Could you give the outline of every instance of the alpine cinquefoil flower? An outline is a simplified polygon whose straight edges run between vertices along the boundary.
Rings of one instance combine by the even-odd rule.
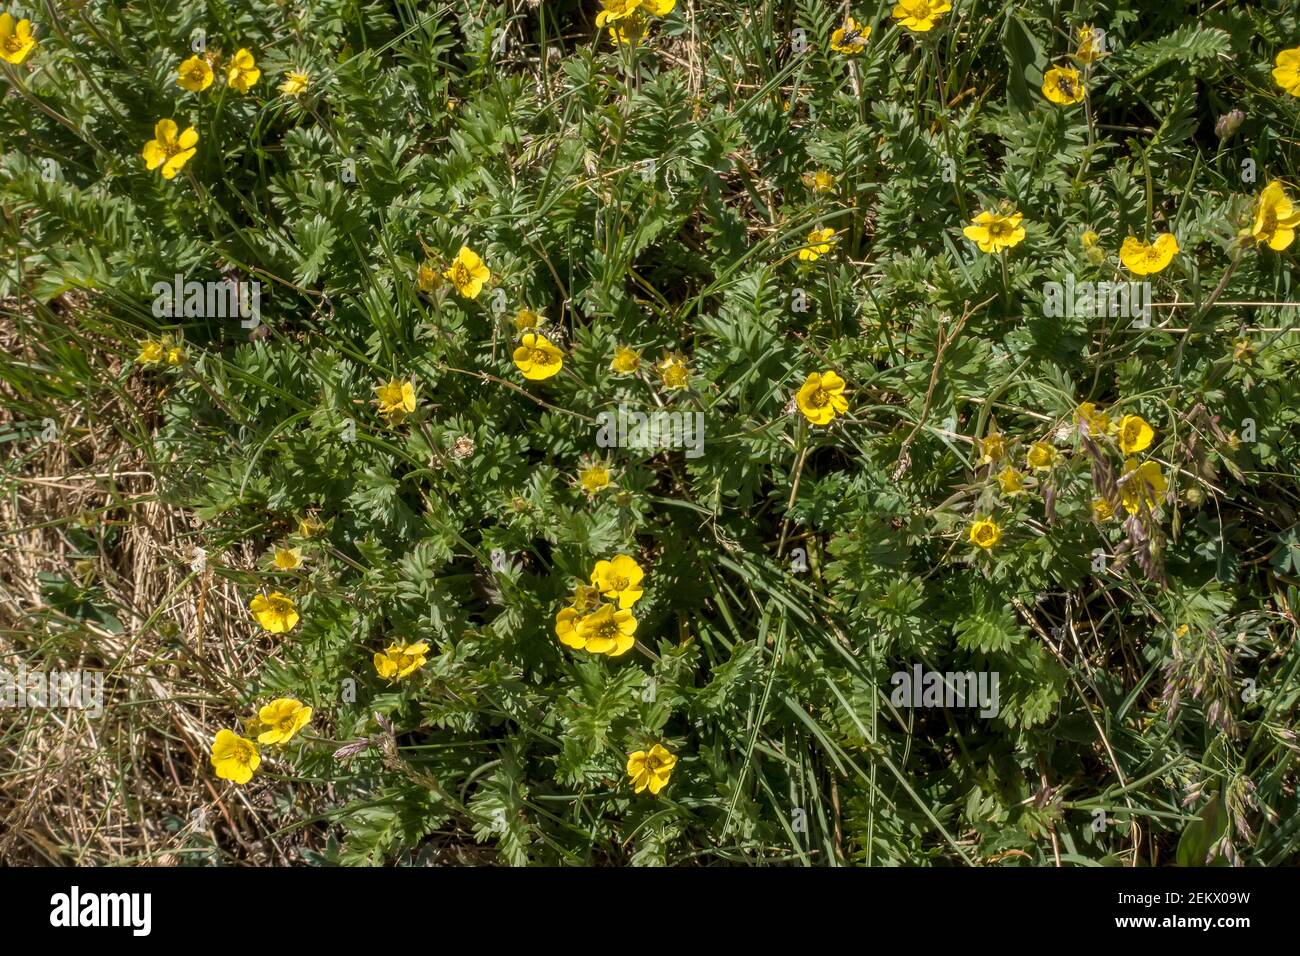
[[[1000,540],[1001,530],[995,522],[989,519],[979,519],[972,523],[969,530],[969,541],[982,549],[991,549]]]
[[[416,397],[413,383],[408,380],[391,379],[387,382],[373,387],[376,397],[373,401],[377,407],[379,415],[392,427],[401,424],[409,414],[416,410]]]
[[[1275,61],[1275,67],[1272,71],[1272,77],[1279,87],[1290,95],[1300,97],[1300,47],[1280,51],[1277,55]]]
[[[861,52],[867,45],[867,41],[872,29],[869,25],[862,25],[856,22],[852,16],[846,16],[843,25],[832,32],[830,40],[830,45],[833,51],[847,55],[855,55]]]
[[[830,423],[837,415],[847,413],[848,404],[845,394],[845,381],[835,372],[829,370],[821,373],[810,373],[796,395],[796,405],[808,420],[813,425],[825,425]]]
[[[647,751],[637,751],[629,754],[626,769],[637,794],[649,788],[651,795],[657,795],[666,785],[679,758],[657,742]]]
[[[622,656],[634,646],[637,621],[629,609],[616,610],[612,604],[603,604],[595,611],[576,620],[575,637],[582,642],[582,648],[591,653],[604,654],[613,657]]]
[[[644,592],[640,585],[644,577],[644,572],[632,557],[625,555],[617,555],[611,560],[601,560],[596,563],[591,576],[591,584],[603,595],[612,600],[616,600],[620,609],[631,608]]]
[[[985,465],[991,465],[1007,455],[1007,443],[1003,435],[999,433],[992,433],[979,440],[979,455],[978,464]]]
[[[1050,102],[1060,105],[1072,105],[1081,102],[1084,98],[1085,93],[1083,81],[1079,71],[1071,67],[1053,67],[1045,73],[1041,91]]]
[[[1001,492],[1005,497],[1013,497],[1024,492],[1024,474],[1017,469],[1007,464],[995,477],[999,484]]]
[[[1280,182],[1272,181],[1262,190],[1257,202],[1255,214],[1250,233],[1257,243],[1265,243],[1275,251],[1286,250],[1294,241],[1296,229],[1300,224],[1300,212],[1285,192]]]
[[[542,334],[530,332],[522,336],[521,343],[513,353],[514,363],[527,380],[544,380],[558,373],[563,368],[563,353]]]
[[[1145,450],[1151,443],[1154,437],[1154,431],[1146,421],[1137,415],[1125,415],[1120,419],[1118,437],[1122,452],[1128,455]]]
[[[1178,242],[1172,233],[1161,234],[1153,243],[1145,243],[1131,236],[1125,239],[1120,251],[1120,259],[1124,266],[1137,275],[1146,275],[1158,273],[1168,266],[1179,250]]]
[[[1034,441],[1027,452],[1027,465],[1033,470],[1047,470],[1051,468],[1058,456],[1056,449],[1049,443],[1045,441]]]
[[[608,469],[604,464],[594,463],[584,469],[579,476],[579,481],[584,492],[591,497],[610,485],[610,474]]]
[[[1090,26],[1083,26],[1076,30],[1078,45],[1073,55],[1074,59],[1083,63],[1092,63],[1104,56],[1103,37],[1101,31]]]
[[[213,83],[214,75],[212,68],[205,58],[193,55],[179,65],[176,83],[189,92],[200,92],[206,89]]]
[[[392,681],[396,681],[409,675],[426,664],[429,647],[427,642],[420,641],[412,643],[392,642],[383,653],[374,653],[373,659],[374,665],[379,676]]]
[[[146,163],[147,169],[152,170],[161,166],[161,174],[165,180],[172,180],[184,165],[195,155],[199,135],[193,126],[178,134],[177,124],[172,119],[161,119],[155,124],[154,139],[147,142],[142,149],[142,157]]]
[[[481,258],[466,246],[461,246],[454,261],[444,275],[455,287],[461,296],[471,299],[476,298],[492,274]]]
[[[801,261],[811,262],[830,252],[835,242],[834,237],[835,232],[833,228],[827,227],[820,229],[814,229],[807,236],[805,246],[799,250],[798,257]]]
[[[963,229],[963,235],[976,243],[981,252],[994,254],[1017,245],[1025,238],[1026,232],[1022,224],[1023,215],[1018,212],[1004,214],[987,211],[980,211],[971,224]]]
[[[637,350],[624,346],[618,346],[611,362],[611,370],[616,373],[622,375],[634,374],[639,370],[641,361],[641,353]]]
[[[926,32],[931,30],[943,15],[953,9],[947,0],[901,0],[894,6],[891,16],[907,29],[916,32]]]
[[[248,784],[261,762],[260,754],[254,742],[242,737],[227,729],[223,729],[217,733],[213,741],[210,757],[210,762],[219,778],[229,780],[239,785]]]
[[[293,738],[310,720],[313,712],[312,708],[293,698],[279,698],[260,708],[257,719],[266,729],[258,735],[259,744],[284,744]]]
[[[27,19],[16,20],[12,15],[6,12],[0,16],[0,59],[14,65],[21,64],[36,46],[38,42],[33,34],[31,21]]]
[[[272,561],[275,567],[280,570],[294,570],[302,565],[302,548],[277,547],[273,552]]]
[[[310,75],[304,71],[293,69],[285,72],[284,79],[277,87],[278,91],[288,97],[299,97],[308,89],[310,82]]]
[[[689,382],[689,366],[681,355],[674,353],[668,353],[656,366],[661,381],[665,388],[676,390],[687,388]]]
[[[257,594],[250,603],[250,610],[260,626],[268,632],[274,634],[285,633],[293,629],[300,619],[295,603],[289,596],[277,591],[268,595]]]
[[[1124,508],[1131,514],[1137,514],[1144,508],[1153,509],[1159,505],[1161,499],[1167,490],[1167,484],[1158,462],[1148,461],[1140,463],[1134,458],[1130,458],[1125,461],[1124,471],[1118,482],[1119,491]]]
[[[226,69],[226,77],[227,85],[240,93],[247,93],[260,77],[261,71],[256,67],[253,56],[247,49],[241,48],[235,53]]]

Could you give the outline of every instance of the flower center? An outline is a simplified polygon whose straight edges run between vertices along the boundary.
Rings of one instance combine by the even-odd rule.
[[[16,53],[22,48],[22,42],[16,33],[5,38],[4,45],[6,52],[11,53]]]
[[[531,352],[531,360],[534,364],[546,366],[554,363],[554,356],[547,351],[539,348],[534,348]]]
[[[612,618],[601,623],[598,629],[597,636],[602,639],[615,639],[618,635],[618,626]]]
[[[628,586],[628,580],[626,577],[616,576],[612,576],[609,581],[611,589],[615,591],[624,591]]]

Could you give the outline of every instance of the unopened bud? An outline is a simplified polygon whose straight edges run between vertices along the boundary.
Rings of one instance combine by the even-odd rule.
[[[1241,110],[1235,109],[1219,117],[1215,125],[1216,135],[1225,142],[1233,136],[1244,122],[1245,116]]]

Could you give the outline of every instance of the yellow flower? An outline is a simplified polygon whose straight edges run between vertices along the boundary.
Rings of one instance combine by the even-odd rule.
[[[260,708],[258,715],[259,722],[268,728],[257,737],[260,744],[284,744],[293,738],[311,719],[313,709],[292,698],[279,698]]]
[[[298,526],[299,534],[306,538],[311,538],[321,533],[325,530],[325,525],[319,518],[313,515],[309,515],[300,519]]]
[[[822,229],[814,229],[807,236],[807,245],[799,250],[798,257],[801,261],[815,261],[829,252],[834,244],[834,228],[827,227]]]
[[[814,172],[808,173],[802,177],[805,184],[815,192],[828,192],[833,190],[836,184],[834,176],[828,172],[823,170],[819,170]]]
[[[425,641],[413,643],[391,643],[383,653],[376,653],[373,658],[375,668],[380,677],[393,681],[407,676],[425,665],[429,646]]]
[[[969,538],[970,542],[984,549],[991,549],[1000,539],[1001,531],[997,524],[987,519],[982,519],[974,522],[969,529]]]
[[[295,548],[279,547],[274,550],[273,557],[273,563],[279,570],[294,570],[302,565],[302,548]]]
[[[610,482],[610,476],[608,468],[601,464],[592,464],[581,472],[579,478],[583,490],[589,495],[594,495],[608,486]]]
[[[285,633],[293,629],[299,621],[299,614],[292,599],[280,592],[273,592],[268,595],[257,594],[250,603],[250,611],[261,627],[268,632],[274,634]]]
[[[1024,475],[1017,469],[1009,465],[996,475],[1003,496],[1011,497],[1023,493],[1024,489],[1023,485]]]
[[[1044,76],[1042,91],[1048,100],[1059,105],[1069,105],[1076,104],[1083,100],[1085,91],[1081,76],[1078,70],[1068,67],[1051,67]]]
[[[640,43],[648,31],[649,19],[637,13],[628,16],[609,23],[608,32],[615,45],[630,45],[634,46]]]
[[[848,403],[844,395],[845,382],[836,372],[828,370],[822,373],[810,373],[796,395],[796,405],[811,424],[818,425],[827,425],[839,414],[847,413]]]
[[[33,34],[30,20],[24,18],[15,22],[15,18],[7,12],[0,16],[0,59],[15,65],[20,64],[38,44]]]
[[[210,760],[218,778],[230,780],[239,785],[247,784],[262,761],[255,742],[242,737],[227,729],[222,729],[214,738],[211,751]]]
[[[1127,455],[1144,450],[1150,445],[1154,437],[1154,432],[1150,425],[1138,415],[1126,415],[1121,418],[1119,425],[1119,442],[1122,452]]]
[[[208,88],[212,84],[214,77],[213,69],[204,58],[195,55],[181,63],[179,68],[176,83],[190,92],[200,92]]]
[[[1120,259],[1124,266],[1137,275],[1145,275],[1158,273],[1168,266],[1174,255],[1179,252],[1179,247],[1175,238],[1170,232],[1159,236],[1154,243],[1147,244],[1131,236],[1125,239],[1120,252]]]
[[[417,290],[424,293],[434,293],[443,283],[444,279],[431,264],[426,263],[419,266],[416,275]]]
[[[282,83],[278,85],[277,90],[286,96],[295,97],[301,96],[308,88],[310,81],[310,75],[304,71],[296,70],[285,71],[285,78]]]
[[[652,795],[656,795],[668,784],[671,773],[679,758],[657,743],[648,751],[637,751],[629,754],[626,768],[636,793],[640,793],[648,788]]]
[[[563,368],[563,353],[542,334],[529,332],[522,337],[521,345],[514,350],[513,358],[516,366],[528,380],[544,380],[558,373]]]
[[[1056,449],[1046,441],[1035,441],[1030,447],[1027,454],[1027,463],[1030,468],[1036,470],[1049,470],[1058,457]]]
[[[185,361],[186,353],[182,347],[173,343],[170,338],[165,336],[162,343],[165,349],[165,358],[166,364],[175,366],[181,364]]]
[[[1084,402],[1079,405],[1075,411],[1075,419],[1079,423],[1081,432],[1088,437],[1096,437],[1103,436],[1113,431],[1114,427],[1108,415],[1097,411],[1095,404],[1090,402]]]
[[[624,17],[635,15],[641,4],[641,0],[601,0],[603,10],[597,14],[596,21],[597,27],[602,27],[609,23]]]
[[[1089,63],[1094,62],[1105,55],[1100,39],[1100,31],[1096,30],[1090,26],[1082,26],[1075,31],[1078,39],[1078,47],[1073,56],[1078,62]]]
[[[538,327],[541,322],[541,316],[535,312],[525,307],[521,307],[517,312],[514,321],[516,331],[521,332]]]
[[[583,616],[575,607],[565,607],[556,615],[555,628],[556,634],[561,643],[578,650],[586,649],[586,640],[579,635],[578,626],[583,621]]]
[[[1300,97],[1300,47],[1280,51],[1277,55],[1272,75],[1276,83],[1287,93],[1293,96]],[[3,36],[3,25],[0,23],[0,36]]]
[[[855,55],[865,49],[872,27],[858,24],[852,16],[846,16],[843,26],[833,31],[830,41],[831,48],[836,52],[851,55]]]
[[[980,458],[978,463],[985,465],[992,464],[1006,456],[1007,446],[1005,439],[1000,433],[993,433],[980,440],[979,444]]]
[[[590,586],[580,582],[575,585],[570,601],[572,608],[581,614],[595,610],[602,603],[600,589],[594,586]]]
[[[1026,232],[1022,225],[1023,215],[1018,212],[1006,215],[986,211],[982,211],[975,218],[972,224],[964,228],[963,233],[965,237],[977,243],[978,248],[984,253],[997,253],[1006,248],[1014,247],[1025,238]]]
[[[675,353],[669,353],[657,364],[657,370],[663,386],[673,390],[687,388],[689,381],[689,367],[682,356]]]
[[[639,586],[644,577],[644,572],[632,557],[625,555],[617,555],[611,561],[602,560],[597,562],[592,572],[591,583],[604,597],[616,600],[620,609],[630,608],[641,598],[644,592]]]
[[[471,299],[476,298],[486,281],[490,280],[491,274],[481,258],[467,247],[461,246],[451,266],[443,275],[451,281],[461,296]]]
[[[136,359],[138,363],[147,365],[152,364],[156,364],[164,360],[164,349],[162,343],[151,339],[147,339],[140,342],[140,351]]]
[[[634,374],[639,370],[641,359],[640,351],[624,346],[618,346],[611,362],[611,370],[619,374]]]
[[[171,180],[195,153],[199,135],[193,127],[188,128],[178,136],[178,126],[172,119],[162,119],[157,122],[155,128],[155,138],[147,142],[142,149],[142,157],[150,171],[162,165],[161,173],[164,179]]]
[[[1158,462],[1149,461],[1139,464],[1135,458],[1128,458],[1125,463],[1125,470],[1118,484],[1122,504],[1127,511],[1132,514],[1138,513],[1144,505],[1149,509],[1156,507],[1167,489],[1167,484],[1163,476]]]
[[[1251,233],[1257,243],[1266,243],[1275,251],[1285,250],[1294,242],[1296,228],[1300,225],[1300,212],[1286,194],[1280,182],[1272,181],[1262,190],[1258,201]]]
[[[604,654],[614,657],[623,655],[635,645],[634,635],[638,623],[629,609],[616,610],[612,604],[604,604],[594,612],[576,620],[576,639],[582,642],[582,648],[591,653]]]
[[[241,48],[235,54],[226,69],[226,78],[228,86],[241,93],[247,93],[260,77],[261,71],[255,66],[254,59],[250,52],[246,49]]]
[[[675,7],[676,0],[641,0],[640,4],[642,8],[652,15],[662,17],[672,12]]]
[[[376,398],[374,402],[378,409],[378,413],[391,426],[400,425],[407,415],[415,411],[416,401],[414,386],[411,381],[401,381],[392,379],[385,383],[374,387]]]
[[[1115,513],[1114,508],[1110,501],[1103,497],[1097,497],[1092,502],[1091,507],[1094,518],[1098,523],[1103,523],[1113,518]]]
[[[900,25],[914,32],[926,32],[932,29],[942,15],[952,9],[948,0],[900,0],[893,9],[891,17],[900,21]]]
[[[1081,244],[1085,250],[1091,250],[1097,246],[1100,238],[1098,234],[1092,230],[1085,230],[1080,237]]]

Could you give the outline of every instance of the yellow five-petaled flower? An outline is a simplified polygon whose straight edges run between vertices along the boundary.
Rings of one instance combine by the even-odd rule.
[[[857,23],[852,16],[846,16],[843,25],[832,32],[830,40],[830,47],[836,52],[848,55],[855,55],[865,48],[872,30],[871,26]]]
[[[1083,81],[1078,70],[1068,67],[1051,67],[1044,76],[1042,91],[1048,100],[1059,105],[1073,105],[1082,101],[1085,93]]]
[[[989,519],[980,519],[972,523],[969,530],[969,540],[974,544],[983,549],[991,549],[999,540],[1001,536],[1001,530],[995,522]]]
[[[148,169],[152,170],[161,166],[161,174],[165,180],[172,180],[184,165],[195,155],[199,135],[193,126],[178,134],[177,124],[171,119],[161,119],[156,124],[153,139],[147,142],[142,149],[142,156]]]
[[[218,778],[230,780],[239,785],[247,784],[262,761],[256,743],[224,728],[215,735],[211,751],[210,760]]]
[[[1124,266],[1137,275],[1145,275],[1158,273],[1168,266],[1180,249],[1173,233],[1161,234],[1153,243],[1145,243],[1131,236],[1125,239],[1120,249],[1120,259]]]
[[[250,601],[250,611],[261,627],[268,632],[274,634],[286,633],[294,628],[300,619],[295,603],[291,598],[280,592],[272,592],[268,595],[258,594]]]
[[[796,405],[811,424],[818,425],[828,425],[838,414],[846,413],[849,405],[845,396],[845,382],[836,372],[828,370],[820,373],[810,373],[796,395]]]
[[[312,708],[293,698],[279,698],[260,708],[258,715],[258,722],[267,729],[258,734],[258,742],[262,744],[284,744],[294,737],[310,720],[313,712]]]
[[[640,586],[645,573],[632,557],[619,554],[611,560],[602,560],[597,562],[592,572],[591,583],[605,597],[616,600],[620,609],[631,608],[645,593]]]
[[[444,275],[455,287],[461,296],[471,299],[475,299],[491,276],[490,270],[479,256],[466,246],[461,246],[455,259]]]
[[[247,93],[260,77],[261,71],[256,66],[252,54],[246,49],[241,48],[236,53],[226,68],[226,78],[228,86],[241,93]]]
[[[20,64],[36,46],[38,42],[33,34],[31,21],[27,19],[16,20],[10,13],[0,14],[0,59],[15,65]]]
[[[798,258],[802,261],[811,262],[830,252],[835,241],[833,237],[835,232],[833,228],[827,227],[820,229],[814,229],[808,234],[805,246],[798,251]]]
[[[637,751],[629,754],[626,768],[636,793],[640,793],[648,788],[652,795],[656,795],[668,784],[671,773],[679,758],[657,742],[648,751]]]
[[[1023,215],[1018,212],[1004,214],[987,211],[981,211],[969,226],[964,228],[963,235],[976,243],[981,252],[993,254],[1015,246],[1025,238],[1026,231],[1022,224]]]
[[[943,14],[949,12],[952,8],[948,0],[900,0],[893,9],[891,16],[907,29],[916,32],[926,32],[932,29]]]
[[[379,676],[394,681],[407,676],[425,665],[429,646],[425,641],[411,643],[393,642],[383,652],[374,654],[373,662]]]
[[[1272,76],[1277,84],[1287,93],[1293,96],[1300,97],[1300,47],[1280,51],[1277,55],[1275,61],[1275,67],[1272,71]]]
[[[1258,200],[1250,232],[1256,243],[1265,243],[1275,251],[1286,250],[1294,241],[1296,229],[1300,226],[1300,212],[1285,192],[1280,182],[1272,181],[1262,190]]]
[[[529,332],[522,337],[520,345],[514,350],[513,357],[514,363],[527,380],[545,380],[557,374],[563,368],[563,352],[540,333]]]
[[[176,81],[178,85],[190,92],[200,92],[206,89],[213,83],[214,75],[211,66],[205,58],[195,55],[182,62],[179,68]]]
[[[1154,437],[1154,431],[1146,421],[1137,415],[1125,415],[1120,419],[1118,436],[1121,449],[1126,455],[1145,450],[1151,443]]]

